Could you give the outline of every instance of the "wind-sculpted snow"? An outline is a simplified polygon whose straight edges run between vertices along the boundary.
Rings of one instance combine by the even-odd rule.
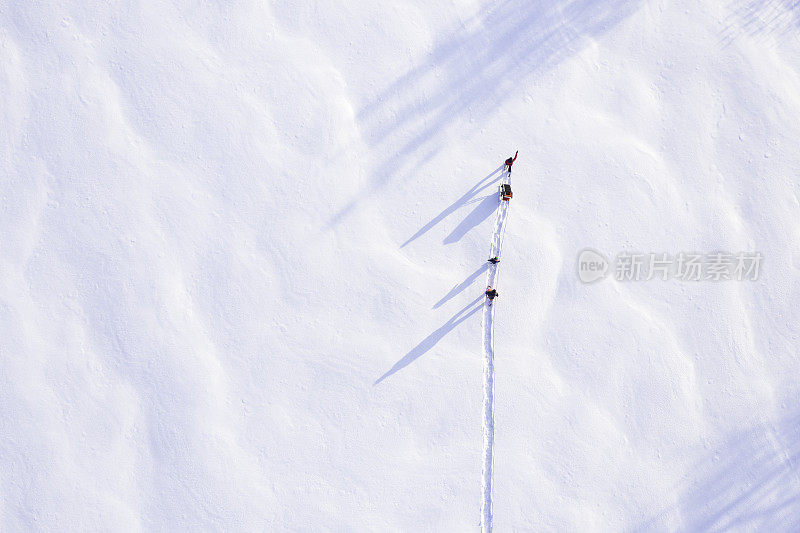
[[[0,0],[0,530],[337,531],[475,531],[480,501],[497,531],[595,531],[737,529],[797,530],[796,432],[800,334],[800,45],[796,3],[788,0],[590,0],[267,2]],[[751,251],[764,254],[762,275],[754,282],[577,280],[575,259],[585,247],[607,254]],[[494,231],[499,165],[513,147],[521,153],[496,308],[498,321],[487,315],[482,293],[497,273],[486,264],[486,240]],[[497,374],[485,390],[486,355],[497,349]],[[490,484],[480,485],[482,462],[490,467]],[[488,330],[491,350],[478,352]]]

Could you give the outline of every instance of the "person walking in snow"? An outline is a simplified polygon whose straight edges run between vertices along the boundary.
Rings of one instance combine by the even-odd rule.
[[[485,294],[488,298],[490,302],[491,304],[493,300],[495,298],[500,294],[497,291],[490,286],[488,286],[487,291],[486,289]]]
[[[516,151],[515,155],[505,160],[505,164],[507,168],[507,170],[510,174],[512,166],[518,155],[518,151]]]

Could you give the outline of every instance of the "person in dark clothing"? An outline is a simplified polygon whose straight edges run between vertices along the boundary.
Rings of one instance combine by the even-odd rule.
[[[518,155],[518,151],[516,151],[515,155],[512,157],[514,158],[510,157],[506,160],[505,159],[505,164],[509,173],[511,172],[511,168],[516,159]]]
[[[490,302],[496,297],[500,294],[494,289],[490,286],[489,286],[485,292],[485,295],[489,298]]]
[[[500,262],[499,258],[496,256],[489,259],[488,258],[488,262],[493,263],[491,264],[496,264]]]

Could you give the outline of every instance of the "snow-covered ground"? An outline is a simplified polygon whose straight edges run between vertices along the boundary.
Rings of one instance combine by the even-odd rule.
[[[268,2],[3,0],[0,11],[0,530],[92,530],[468,531],[479,529],[483,497],[484,337],[481,313],[502,161],[518,149],[493,322],[494,367],[493,518],[496,531],[751,530],[791,531],[800,528],[800,150],[800,6],[789,0],[589,0]],[[578,281],[576,256],[588,246],[612,257],[621,252],[760,252],[764,261],[757,281]]]

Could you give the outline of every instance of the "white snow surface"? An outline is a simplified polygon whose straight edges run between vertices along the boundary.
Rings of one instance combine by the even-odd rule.
[[[497,204],[497,179],[502,161],[519,149],[494,315],[494,425],[492,515],[495,531],[605,531],[798,530],[800,526],[800,184],[800,7],[788,0],[507,0],[294,2],[3,0],[0,11],[0,529],[71,531],[186,530],[251,531],[478,531],[482,515],[483,373],[481,302]],[[758,251],[764,256],[760,279],[746,282],[578,282],[575,259],[586,246],[605,252]]]

